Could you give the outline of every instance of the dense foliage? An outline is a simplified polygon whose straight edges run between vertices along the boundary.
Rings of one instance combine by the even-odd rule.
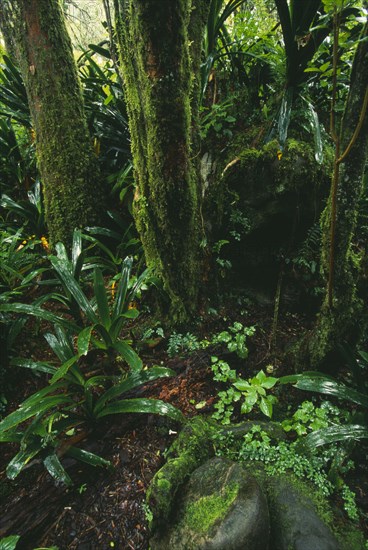
[[[106,20],[103,28],[86,26],[88,3],[62,2],[73,36],[84,120],[98,180],[106,200],[103,214],[69,232],[65,242],[50,241],[50,201],[45,211],[45,175],[40,166],[40,146],[35,133],[35,107],[1,15],[0,24],[8,51],[2,48],[0,62],[0,331],[0,444],[11,443],[16,451],[6,467],[6,476],[13,481],[37,456],[53,478],[70,487],[73,483],[63,463],[68,456],[94,466],[113,467],[103,456],[83,449],[83,441],[97,436],[107,417],[132,413],[147,413],[164,416],[177,427],[186,421],[182,412],[167,401],[141,396],[149,382],[170,379],[177,373],[165,364],[199,357],[210,378],[215,400],[194,402],[195,414],[207,414],[225,428],[244,418],[257,422],[240,442],[222,431],[215,442],[216,452],[236,460],[264,462],[270,475],[289,471],[318,485],[324,495],[340,494],[346,512],[353,521],[365,520],[367,512],[358,509],[346,478],[366,457],[368,389],[366,250],[368,206],[367,163],[368,92],[365,72],[367,53],[367,9],[361,0],[274,0],[212,0],[206,4],[193,0],[194,12],[178,0],[171,15],[181,32],[157,39],[157,29],[146,24],[152,12],[135,10],[132,1],[115,1],[116,29],[113,23],[114,8],[109,1],[94,6]],[[136,36],[144,28],[153,49],[133,48]],[[274,439],[262,426],[276,422],[283,436]],[[290,342],[280,339],[280,319],[289,326]],[[36,354],[28,353],[22,342],[40,341]],[[0,541],[4,548],[16,548],[17,536]],[[26,380],[32,380],[32,394],[21,395]],[[304,330],[293,330],[296,317]],[[257,346],[267,351],[259,357]],[[152,350],[159,348],[159,362]]]

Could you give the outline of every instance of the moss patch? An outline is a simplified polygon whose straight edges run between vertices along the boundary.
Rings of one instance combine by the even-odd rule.
[[[183,521],[188,527],[190,529],[200,534],[206,534],[215,524],[226,516],[238,493],[238,486],[233,484],[225,488],[224,492],[220,495],[216,494],[203,497],[196,502],[191,504],[185,511]]]

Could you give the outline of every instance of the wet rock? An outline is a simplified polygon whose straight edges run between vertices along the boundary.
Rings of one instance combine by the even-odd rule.
[[[272,539],[271,550],[339,550],[340,546],[337,540],[329,528],[318,515],[314,504],[310,498],[293,484],[283,477],[273,479],[272,483],[269,488],[272,505],[271,509],[272,532],[271,537]]]
[[[269,520],[267,502],[257,481],[237,464],[222,458],[213,458],[194,471],[181,494],[177,496],[175,504],[175,512],[164,531],[157,532],[150,542],[150,550],[220,550],[267,550],[269,539]]]

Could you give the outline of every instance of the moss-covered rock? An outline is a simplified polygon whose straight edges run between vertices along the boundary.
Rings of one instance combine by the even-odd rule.
[[[258,281],[265,272],[275,275],[278,270],[277,256],[281,251],[297,245],[304,239],[308,229],[318,218],[330,185],[332,164],[331,151],[326,150],[324,163],[319,165],[315,159],[313,144],[290,138],[284,151],[280,153],[277,141],[272,141],[258,148],[241,146],[241,140],[237,140],[237,145],[222,163],[222,175],[206,194],[206,213],[211,227],[216,227],[216,219],[211,221],[211,212],[215,212],[219,220],[219,208],[215,207],[218,196],[221,202],[226,198],[226,203],[221,226],[212,238],[230,240],[226,250],[236,272],[245,272],[251,277],[253,271]],[[234,222],[234,211],[242,218],[241,223]],[[234,238],[234,230],[239,235]]]
[[[153,478],[147,493],[147,502],[153,514],[153,518],[151,529],[154,530],[160,526],[165,525],[172,509],[172,505],[175,497],[179,489],[193,471],[206,460],[214,454],[212,439],[214,428],[200,417],[196,417],[183,428],[178,437],[170,449],[167,455],[168,459],[166,463]]]
[[[267,550],[269,540],[269,523],[267,503],[260,487],[254,478],[244,472],[240,465],[223,458],[214,458],[208,461],[195,471],[176,502],[176,510],[175,514],[162,535],[158,533],[150,542],[151,550],[198,550],[202,549],[221,550]]]

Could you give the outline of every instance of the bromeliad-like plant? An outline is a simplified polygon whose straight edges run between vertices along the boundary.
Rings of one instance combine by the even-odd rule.
[[[50,256],[50,260],[57,275],[67,293],[67,297],[55,292],[50,294],[38,301],[37,305],[17,303],[7,304],[0,304],[0,311],[27,314],[63,326],[68,326],[81,338],[86,340],[99,349],[107,351],[115,350],[126,361],[130,368],[137,371],[142,368],[142,362],[127,340],[121,339],[121,332],[124,324],[129,320],[135,319],[139,314],[138,310],[131,305],[136,295],[148,274],[147,269],[139,276],[133,286],[129,289],[130,275],[133,261],[131,257],[126,258],[123,263],[120,280],[117,286],[114,300],[110,299],[109,293],[106,289],[101,270],[97,267],[94,268],[93,284],[94,296],[89,299],[83,290],[78,280],[78,274],[81,268],[80,256],[77,245],[71,261],[62,255],[56,256]],[[75,322],[53,313],[39,306],[47,299],[55,299],[67,305],[69,313],[75,314]]]
[[[13,360],[12,365],[51,375],[48,387],[41,389],[23,402],[18,409],[9,415],[0,422],[0,442],[12,442],[20,444],[20,449],[7,466],[7,476],[13,480],[35,456],[40,455],[46,468],[54,478],[68,485],[72,483],[60,460],[63,455],[71,456],[94,466],[111,466],[109,462],[98,456],[74,446],[84,439],[102,417],[125,413],[151,413],[166,416],[176,421],[182,422],[184,418],[181,412],[170,405],[159,400],[131,397],[121,398],[136,388],[152,380],[173,375],[173,371],[163,367],[155,367],[130,373],[124,376],[103,375],[86,373],[83,361],[89,350],[89,340],[83,332],[78,336],[76,352],[74,348],[72,334],[56,324],[54,334],[48,333],[44,336],[62,364],[59,368],[48,363],[19,358]]]
[[[348,421],[342,424],[327,427],[314,431],[301,440],[300,444],[307,450],[312,450],[317,447],[340,441],[343,442],[351,442],[355,440],[368,439],[368,424],[367,420],[368,402],[368,396],[367,392],[359,391],[329,376],[316,372],[305,372],[305,373],[281,377],[279,383],[284,384],[291,383],[297,388],[302,390],[320,393],[325,395],[332,396],[363,408],[363,414],[358,410],[353,410]],[[364,352],[359,352],[362,361],[367,367],[368,363],[368,354]],[[357,362],[355,368],[359,369],[359,365]],[[356,361],[350,357],[350,361]],[[359,387],[364,388],[364,384]]]

